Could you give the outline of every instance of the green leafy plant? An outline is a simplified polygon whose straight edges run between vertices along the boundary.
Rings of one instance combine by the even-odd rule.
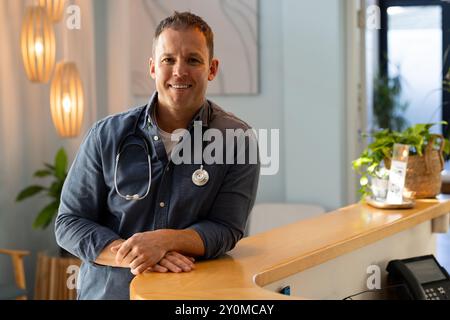
[[[410,103],[400,101],[400,95],[402,91],[401,77],[399,73],[395,77],[382,76],[380,75],[375,78],[374,83],[374,117],[379,128],[401,131],[409,124],[403,115]]]
[[[44,193],[51,199],[51,202],[42,209],[38,214],[33,224],[33,228],[39,228],[43,229],[47,228],[57,214],[60,202],[60,198],[63,185],[67,175],[67,155],[64,149],[60,148],[57,153],[54,160],[54,164],[44,163],[44,168],[40,169],[34,173],[34,177],[41,178],[53,177],[51,183],[48,187],[40,185],[32,185],[22,190],[17,196],[16,201],[19,202],[39,194]]]
[[[353,168],[361,177],[360,182],[361,187],[359,191],[362,199],[371,194],[369,183],[369,177],[377,177],[381,178],[384,158],[392,158],[393,147],[395,143],[410,145],[410,155],[417,155],[422,156],[428,143],[432,141],[433,135],[429,130],[433,126],[439,124],[448,124],[445,122],[438,123],[422,124],[417,124],[408,128],[401,132],[386,129],[376,132],[373,136],[365,135],[367,137],[372,137],[373,141],[364,149],[359,158],[352,162]],[[445,155],[450,154],[450,144],[448,139],[444,139],[445,142],[443,150]],[[438,147],[438,142],[434,138],[435,144],[433,148]]]

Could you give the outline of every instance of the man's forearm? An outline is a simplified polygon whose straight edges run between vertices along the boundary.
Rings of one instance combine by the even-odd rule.
[[[196,231],[189,229],[183,230],[161,229],[161,230],[153,231],[160,234],[161,240],[164,244],[165,252],[175,251],[188,256],[203,256],[205,252],[204,244],[202,239]],[[118,239],[110,243],[100,254],[95,261],[96,264],[118,267],[129,268],[129,265],[123,264],[118,265],[116,261],[116,253],[110,249],[126,241],[122,239]]]
[[[205,250],[203,241],[199,234],[194,230],[190,229],[182,230],[164,229],[159,231],[164,239],[165,247],[168,251],[175,251],[187,256],[202,256],[205,254]]]
[[[105,248],[100,254],[95,261],[96,265],[97,264],[108,266],[118,267],[129,268],[129,266],[124,264],[123,265],[119,265],[117,264],[115,259],[116,255],[116,253],[112,252],[111,248],[115,246],[119,245],[125,241],[123,239],[119,239],[112,242],[107,246]]]

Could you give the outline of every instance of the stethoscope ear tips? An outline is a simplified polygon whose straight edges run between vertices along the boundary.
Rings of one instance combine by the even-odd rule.
[[[127,195],[125,196],[126,200],[139,200],[139,198],[140,198],[138,194],[133,194],[135,195]]]

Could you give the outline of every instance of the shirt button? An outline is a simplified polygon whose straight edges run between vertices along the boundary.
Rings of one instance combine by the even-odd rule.
[[[159,137],[157,136],[155,136],[153,137],[154,141],[158,141],[159,139]]]
[[[160,207],[163,208],[165,207],[165,203],[164,202],[160,202]]]

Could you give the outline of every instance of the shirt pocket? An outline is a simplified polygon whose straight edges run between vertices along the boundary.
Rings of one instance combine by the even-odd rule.
[[[199,210],[203,211],[210,207],[216,196],[222,184],[224,175],[224,167],[217,165],[204,165],[203,168],[208,174],[208,180],[206,184],[202,186],[196,185],[193,181],[193,175],[195,171],[200,169],[202,165],[196,164],[183,164],[174,166],[174,174],[172,182],[173,189],[176,195],[175,197],[179,202],[184,204],[187,208],[191,208],[195,211]]]

